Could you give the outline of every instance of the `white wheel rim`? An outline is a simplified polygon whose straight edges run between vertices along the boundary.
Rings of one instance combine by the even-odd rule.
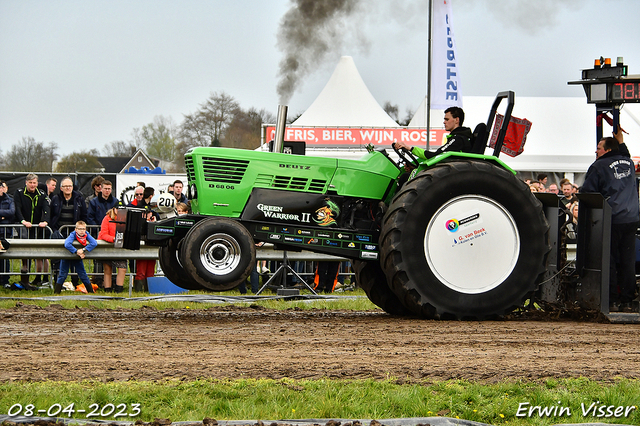
[[[432,273],[446,286],[456,291],[467,294],[477,294],[489,291],[500,285],[512,272],[518,260],[520,249],[520,239],[514,219],[504,207],[490,198],[478,195],[464,195],[450,200],[438,209],[427,226],[424,241],[425,256]]]
[[[200,259],[202,264],[206,270],[215,275],[225,275],[230,273],[237,268],[241,260],[241,249],[239,244],[235,238],[227,234],[221,233],[217,233],[206,238],[200,246]]]

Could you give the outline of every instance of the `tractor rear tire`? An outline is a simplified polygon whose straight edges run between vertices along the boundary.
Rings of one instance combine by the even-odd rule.
[[[250,233],[242,224],[235,220],[222,217],[216,217],[203,220],[195,224],[189,231],[181,243],[180,258],[187,276],[203,287],[215,291],[225,291],[235,288],[247,278],[256,263],[256,253],[254,241]]]
[[[355,272],[356,281],[357,285],[363,289],[370,301],[391,315],[402,316],[408,316],[413,315],[411,311],[406,308],[387,284],[386,278],[379,262],[375,261],[364,261],[354,260],[352,261]]]
[[[403,304],[416,315],[429,318],[485,319],[494,317],[511,311],[522,304],[528,295],[536,289],[546,270],[546,262],[550,248],[548,242],[549,225],[544,215],[541,203],[532,195],[528,186],[508,170],[488,162],[471,160],[442,163],[424,171],[408,182],[394,198],[384,218],[381,239],[381,262],[390,286]]]
[[[168,244],[159,248],[159,262],[165,277],[177,286],[187,290],[201,290],[204,288],[194,281],[188,278],[178,258],[177,244],[173,240],[169,240]]]

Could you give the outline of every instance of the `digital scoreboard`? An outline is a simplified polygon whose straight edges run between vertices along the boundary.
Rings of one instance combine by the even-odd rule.
[[[621,102],[625,103],[632,102],[640,102],[640,77],[629,81],[625,81],[610,83],[609,86],[610,99],[614,102]]]
[[[622,58],[618,58],[618,63],[612,67],[609,59],[606,60],[605,65],[600,65],[601,61],[597,60],[594,69],[587,69],[582,71],[582,80],[569,82],[569,84],[575,85],[579,84],[583,86],[587,99],[587,103],[600,104],[609,104],[640,103],[640,75],[627,76],[627,66],[622,63]]]
[[[588,103],[611,103],[615,104],[628,103],[640,103],[640,76],[632,76],[605,82],[600,81],[588,82],[581,82],[584,86]]]

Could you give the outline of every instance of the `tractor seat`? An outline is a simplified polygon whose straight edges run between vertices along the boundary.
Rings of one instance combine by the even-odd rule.
[[[472,149],[471,153],[478,154],[484,154],[487,142],[488,136],[487,127],[485,123],[479,123],[475,128],[472,137]]]

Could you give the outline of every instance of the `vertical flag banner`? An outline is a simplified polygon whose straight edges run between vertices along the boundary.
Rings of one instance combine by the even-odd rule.
[[[434,0],[432,21],[433,29],[430,90],[431,96],[430,108],[443,110],[452,106],[462,107],[462,97],[456,47],[452,19],[451,0]]]

